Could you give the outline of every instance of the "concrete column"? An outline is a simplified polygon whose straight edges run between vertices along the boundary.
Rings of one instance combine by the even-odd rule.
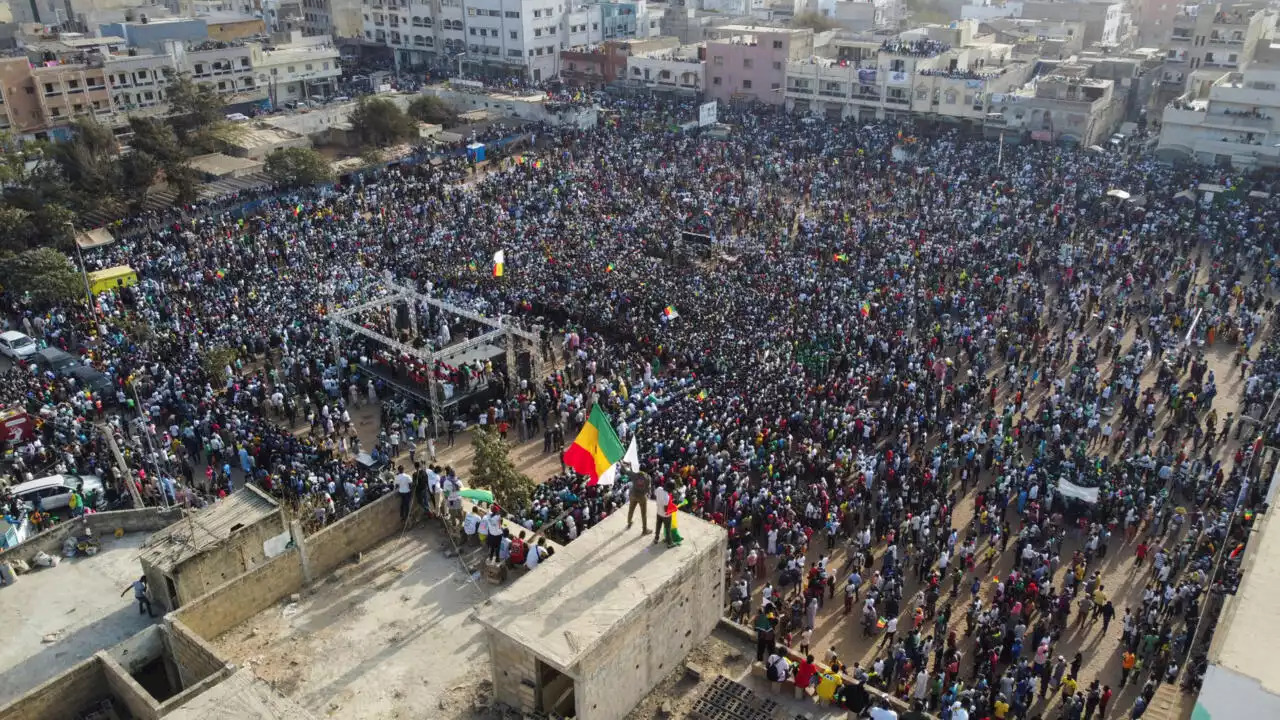
[[[302,570],[303,581],[305,585],[311,584],[313,580],[313,575],[310,564],[308,553],[300,520],[294,519],[289,523],[289,530],[293,544],[298,549]]]

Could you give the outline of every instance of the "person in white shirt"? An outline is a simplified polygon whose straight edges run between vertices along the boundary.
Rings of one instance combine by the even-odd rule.
[[[413,483],[412,477],[406,473],[403,465],[398,466],[398,473],[395,477],[395,485],[400,497],[400,514],[402,522],[407,520],[411,506]]]
[[[539,538],[537,544],[529,547],[525,564],[527,569],[532,570],[536,568],[540,562],[545,552],[545,538]]]
[[[467,511],[463,521],[463,530],[466,536],[467,543],[470,543],[476,536],[482,521],[481,517],[477,514],[473,508]]]
[[[489,559],[495,561],[499,559],[502,537],[503,520],[502,519],[502,511],[495,507],[485,518],[485,528],[489,553]]]
[[[674,547],[671,536],[671,516],[667,509],[675,484],[669,481],[655,488],[654,496],[657,506],[655,532],[653,544],[658,544],[660,536],[664,539],[667,547]]]
[[[898,720],[899,716],[896,711],[883,707],[872,707],[869,712],[869,716],[871,720]]]

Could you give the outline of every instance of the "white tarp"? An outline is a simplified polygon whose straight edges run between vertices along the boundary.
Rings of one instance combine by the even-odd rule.
[[[1099,496],[1099,488],[1087,488],[1073,483],[1065,479],[1060,479],[1058,483],[1058,492],[1065,497],[1078,499],[1091,504],[1097,503]]]
[[[285,551],[291,541],[291,535],[288,530],[263,542],[263,547],[264,553],[267,558],[271,558],[279,555]]]

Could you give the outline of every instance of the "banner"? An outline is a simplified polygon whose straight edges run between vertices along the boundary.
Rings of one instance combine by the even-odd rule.
[[[895,85],[904,85],[908,83],[908,74],[904,71],[890,71],[888,82]]]
[[[717,104],[715,100],[702,104],[699,108],[699,115],[697,125],[699,127],[706,127],[717,123]]]
[[[1058,492],[1065,497],[1078,499],[1091,504],[1097,504],[1100,492],[1098,488],[1088,488],[1075,484],[1064,479],[1060,479],[1058,483]]]
[[[867,85],[872,85],[877,83],[877,70],[873,68],[867,69],[858,69],[858,79],[860,84]]]

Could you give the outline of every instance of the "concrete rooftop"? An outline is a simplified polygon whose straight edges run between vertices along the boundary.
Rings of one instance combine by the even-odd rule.
[[[280,511],[278,504],[272,497],[248,484],[227,497],[156,533],[149,538],[140,558],[164,570],[171,569],[229,537],[236,528],[249,526]]]
[[[531,649],[540,658],[566,671],[585,657],[619,623],[650,600],[650,596],[687,567],[687,560],[719,541],[725,530],[681,512],[677,524],[684,541],[682,547],[670,549],[652,543],[652,535],[642,536],[638,527],[627,530],[625,512],[615,512],[526,575],[497,593],[477,615],[479,622]],[[653,523],[656,507],[650,502],[649,517]]]
[[[1280,656],[1268,641],[1259,642],[1261,633],[1266,634],[1266,628],[1274,627],[1280,615],[1280,521],[1277,517],[1280,512],[1273,503],[1271,512],[1258,516],[1258,524],[1250,541],[1243,567],[1243,578],[1236,594],[1228,599],[1223,609],[1209,652],[1210,662],[1255,680],[1268,692],[1280,696]],[[1280,466],[1272,480],[1272,493],[1280,482]]]
[[[167,720],[210,720],[230,718],[237,720],[311,720],[314,716],[290,700],[277,693],[247,670],[241,669],[234,674],[167,715]]]
[[[139,613],[131,590],[121,598],[120,593],[142,574],[137,557],[146,533],[132,533],[120,538],[99,536],[101,549],[97,556],[64,560],[56,567],[36,570],[20,576],[14,585],[0,588],[0,626],[5,629],[5,642],[0,643],[0,707],[91,656],[96,652],[116,645],[158,620]]]

